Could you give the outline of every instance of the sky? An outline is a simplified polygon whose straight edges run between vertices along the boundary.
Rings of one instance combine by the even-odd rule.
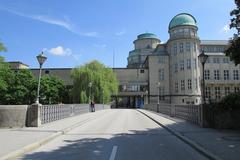
[[[6,61],[20,61],[26,64],[31,68],[37,68],[39,65],[37,61],[36,56],[43,51],[48,58],[43,67],[52,68],[69,68],[83,65],[93,60],[97,60],[109,67],[126,67],[128,54],[134,48],[133,42],[137,37],[137,35],[148,32],[156,34],[163,43],[169,39],[168,28],[169,23],[174,16],[180,13],[191,13],[197,20],[199,29],[198,33],[201,40],[227,40],[233,35],[234,31],[229,29],[230,17],[229,12],[235,7],[234,0],[169,0],[165,1],[161,0],[40,0],[0,0],[0,41],[4,43],[8,50],[7,52],[0,53],[1,56],[4,56]]]

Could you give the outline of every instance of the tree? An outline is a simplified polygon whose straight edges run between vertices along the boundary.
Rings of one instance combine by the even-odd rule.
[[[41,79],[40,97],[40,103],[45,104],[57,104],[63,102],[63,100],[66,94],[66,88],[65,88],[63,80],[59,79],[58,77],[52,76],[43,76]]]
[[[238,34],[235,34],[233,39],[231,40],[230,40],[228,48],[225,51],[226,56],[229,56],[231,60],[233,60],[235,64],[235,65],[240,64],[240,36],[239,38],[240,32],[240,0],[235,0],[235,1],[237,8],[232,11],[231,11],[230,15],[235,17],[231,19],[230,29],[231,28],[236,28],[238,32]]]
[[[96,60],[76,68],[72,70],[71,77],[73,80],[72,98],[74,103],[88,103],[91,95],[91,99],[95,101],[97,103],[102,103],[102,98],[106,104],[108,101],[109,103],[111,94],[116,94],[118,91],[118,82],[116,78],[116,76],[113,72],[112,69],[108,68]],[[89,86],[90,82],[93,83],[91,87]]]
[[[225,49],[225,53],[227,57],[228,55],[230,58],[230,59],[234,61],[235,65],[240,64],[240,38],[238,37],[237,39],[231,40],[230,39],[230,43],[227,49],[226,51]]]
[[[5,53],[7,50],[3,43],[1,41],[0,43],[0,52],[4,51]]]
[[[0,104],[29,104],[33,103],[36,96],[35,85],[36,87],[36,81],[29,70],[17,70],[13,71],[8,67],[3,67],[0,71]]]

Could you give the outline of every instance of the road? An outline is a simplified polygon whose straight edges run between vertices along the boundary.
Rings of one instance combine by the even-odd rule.
[[[192,160],[203,160],[207,159],[202,155],[160,126],[137,110],[125,109],[112,109],[104,112],[80,126],[42,146],[36,150],[17,159],[52,159],[62,160],[66,159],[87,160],[173,160],[177,159]]]

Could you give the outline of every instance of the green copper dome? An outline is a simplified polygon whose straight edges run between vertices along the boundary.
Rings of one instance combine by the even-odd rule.
[[[175,27],[180,26],[189,25],[198,27],[197,26],[197,22],[195,18],[190,14],[186,13],[183,13],[176,15],[171,21],[169,25],[169,30]]]
[[[143,33],[145,34],[141,34],[137,36],[138,39],[151,38],[153,38],[158,39],[158,38],[155,34],[151,33]]]

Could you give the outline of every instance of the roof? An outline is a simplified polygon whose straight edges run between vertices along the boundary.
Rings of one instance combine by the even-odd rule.
[[[152,38],[158,39],[158,38],[155,34],[151,33],[143,33],[145,34],[141,34],[136,37],[139,39]]]
[[[201,45],[228,45],[229,41],[227,40],[201,40]]]
[[[179,14],[174,17],[173,18],[170,23],[169,26],[169,30],[175,27],[189,25],[198,27],[197,26],[197,22],[195,18],[190,14],[186,13],[181,13]]]

